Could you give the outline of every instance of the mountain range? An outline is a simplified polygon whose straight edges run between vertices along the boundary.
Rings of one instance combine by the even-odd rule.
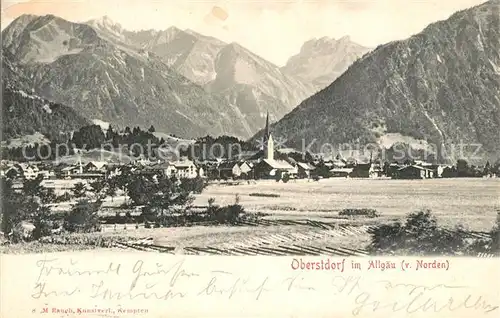
[[[6,141],[10,142],[19,137],[27,139],[38,136],[41,137],[35,139],[51,141],[65,141],[67,136],[73,131],[90,124],[89,120],[79,115],[73,108],[55,103],[35,95],[17,80],[8,81],[2,80],[2,120],[4,124],[2,126],[2,141]],[[16,73],[17,69],[4,60],[2,64],[2,69],[4,73]]]
[[[272,126],[275,135],[288,139],[286,145],[290,147],[301,147],[314,141],[316,149],[322,144],[362,143],[373,143],[382,144],[389,139],[395,142],[411,139],[423,141],[457,151],[460,145],[472,153],[480,144],[482,154],[497,156],[500,152],[500,0],[492,0],[481,5],[455,13],[449,19],[431,24],[421,32],[405,40],[393,42],[380,46],[352,64],[343,74],[327,87],[310,97]],[[450,158],[461,153],[455,152]]]
[[[150,30],[131,32],[106,17],[81,23],[73,23],[52,15],[42,16],[22,15],[2,31],[2,42],[3,56],[25,76],[21,82],[40,97],[72,107],[81,115],[88,118],[101,120],[121,126],[155,126],[159,130],[190,138],[208,134],[215,135],[226,134],[244,138],[252,136],[263,124],[268,111],[272,120],[278,120],[316,90],[315,85],[305,78],[299,78],[258,56],[236,43],[225,43],[212,37],[202,35],[191,30],[183,30],[173,27],[163,31]],[[11,72],[5,75],[15,77]]]
[[[348,67],[372,49],[360,45],[352,41],[349,36],[345,36],[337,40],[328,37],[324,37],[317,39],[312,39],[304,43],[299,53],[291,57],[286,64],[281,68],[284,73],[294,74],[300,79],[308,83],[312,83],[318,91],[328,86],[337,78],[346,71]]]
[[[267,111],[274,120],[279,119],[306,98],[316,91],[314,85],[307,79],[303,80],[291,73],[287,73],[277,66],[236,43],[226,43],[215,38],[202,35],[192,30],[183,30],[173,27],[163,31],[149,30],[134,32],[127,31],[107,17],[101,19],[88,21],[87,24],[94,27],[104,38],[123,43],[129,46],[152,52],[161,58],[169,66],[193,82],[199,85],[212,94],[226,99],[229,104],[239,111],[243,119],[241,123],[250,136],[262,125]]]
[[[208,93],[202,88],[175,72],[158,57],[146,51],[138,52],[126,46],[111,42],[104,38],[89,25],[73,23],[48,14],[47,17],[23,16],[11,23],[3,32],[3,51],[12,58],[11,62],[30,80],[28,84],[38,96],[75,108],[82,115],[88,118],[104,120],[122,126],[129,125],[154,126],[180,135],[191,137],[207,134],[219,134],[226,133],[240,136],[247,134],[241,127],[240,116],[235,108],[223,99]]]
[[[289,146],[299,148],[313,141],[317,149],[320,144],[373,143],[388,148],[398,142],[413,142],[420,145],[433,144],[474,149],[479,145],[485,155],[499,156],[500,150],[499,138],[500,114],[500,0],[490,0],[484,4],[455,13],[449,19],[431,24],[421,32],[404,40],[387,43],[372,50],[353,43],[348,36],[337,40],[326,37],[310,40],[281,68],[235,43],[228,43],[191,31],[172,27],[166,30],[129,31],[106,17],[81,23],[73,23],[52,15],[42,16],[22,15],[2,31],[3,82],[8,84],[8,93],[22,101],[41,100],[38,111],[49,101],[73,112],[64,112],[76,127],[87,120],[100,120],[121,126],[155,126],[158,131],[173,133],[184,138],[225,134],[243,138],[254,135],[263,126],[265,115],[269,110],[274,134]],[[45,113],[40,113],[43,120],[49,120]],[[23,134],[16,127],[14,134]]]

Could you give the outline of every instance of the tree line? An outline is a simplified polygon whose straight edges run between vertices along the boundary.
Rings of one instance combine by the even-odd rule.
[[[160,173],[155,175],[134,174],[129,167],[124,166],[118,175],[109,178],[97,179],[87,185],[77,182],[70,191],[58,196],[53,189],[42,187],[42,177],[31,180],[25,180],[20,189],[16,189],[13,184],[13,180],[5,177],[1,177],[1,229],[5,238],[10,242],[16,243],[24,241],[37,240],[43,237],[64,232],[86,233],[100,231],[103,218],[99,216],[99,212],[106,197],[113,199],[119,190],[126,194],[128,200],[118,208],[123,211],[140,206],[141,213],[135,222],[144,222],[147,228],[151,226],[158,227],[167,226],[181,222],[206,221],[216,221],[220,223],[234,222],[244,214],[244,209],[237,203],[224,207],[220,207],[210,202],[207,210],[201,213],[190,213],[193,195],[201,193],[206,186],[206,181],[200,178],[188,179],[177,179]],[[58,203],[67,202],[75,198],[75,202],[67,212],[60,214],[51,211],[52,207]],[[32,223],[32,230],[26,230],[26,223]]]
[[[155,129],[152,125],[146,132],[139,127],[131,128],[127,126],[121,133],[117,131],[110,125],[106,132],[98,125],[87,125],[76,130],[71,134],[61,135],[56,141],[52,141],[48,144],[41,144],[37,143],[20,147],[2,147],[1,152],[2,158],[21,162],[47,160],[54,160],[58,157],[75,154],[77,149],[91,150],[96,149],[102,149],[110,151],[117,149],[128,150],[135,156],[143,155],[147,157],[153,157],[155,149],[167,142],[162,138],[158,138],[154,135]],[[130,147],[133,145],[141,145],[141,147]],[[150,149],[147,144],[151,145]]]
[[[229,159],[240,154],[247,151],[258,151],[257,147],[252,142],[244,141],[232,136],[224,135],[215,137],[209,135],[198,138],[195,142],[184,149],[180,149],[180,155],[187,157],[192,160],[196,159],[203,160],[212,159],[214,158]]]

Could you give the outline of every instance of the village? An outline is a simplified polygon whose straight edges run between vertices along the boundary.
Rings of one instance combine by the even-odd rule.
[[[8,176],[12,179],[35,179],[40,176],[47,180],[90,180],[111,177],[119,174],[122,167],[127,167],[136,174],[153,175],[161,173],[169,177],[174,177],[178,179],[191,179],[199,177],[211,180],[240,180],[273,179],[281,180],[286,182],[290,179],[310,179],[317,180],[325,177],[360,178],[375,178],[388,177],[406,179],[421,179],[442,177],[443,169],[452,166],[432,164],[421,161],[400,164],[394,163],[389,164],[389,175],[380,162],[364,163],[349,162],[343,159],[323,160],[319,159],[312,162],[298,162],[292,158],[282,159],[274,159],[274,151],[267,151],[265,157],[259,157],[260,152],[248,154],[249,158],[243,159],[203,161],[190,160],[185,156],[176,161],[154,162],[142,159],[131,163],[124,164],[99,161],[78,162],[73,164],[48,162],[29,162],[1,161],[0,176]],[[46,186],[52,183],[47,181]]]
[[[6,176],[11,179],[25,180],[35,179],[43,175],[42,185],[60,192],[69,189],[77,182],[88,183],[97,179],[108,179],[120,174],[125,169],[135,174],[154,176],[161,175],[178,180],[200,178],[211,181],[245,181],[267,179],[285,182],[292,180],[303,179],[318,181],[323,178],[364,178],[413,179],[427,179],[447,177],[495,177],[500,174],[497,167],[465,167],[468,171],[464,174],[457,173],[457,166],[431,163],[420,160],[406,160],[402,162],[384,162],[370,158],[367,162],[359,162],[352,158],[347,160],[339,156],[328,159],[316,155],[306,159],[306,156],[299,157],[290,155],[298,153],[293,149],[287,148],[275,148],[274,140],[269,127],[269,119],[267,117],[262,149],[258,151],[243,151],[230,158],[190,159],[186,156],[175,158],[175,160],[151,160],[141,155],[133,161],[126,163],[78,159],[71,163],[53,161],[21,162],[2,160],[0,167],[0,176]]]

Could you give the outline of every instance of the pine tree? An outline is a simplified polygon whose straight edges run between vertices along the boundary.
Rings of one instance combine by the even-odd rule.
[[[490,165],[489,161],[487,161],[484,168],[483,175],[489,175],[491,172],[491,163]]]
[[[82,183],[76,183],[73,188],[72,191],[73,191],[73,195],[77,198],[79,198],[85,196],[86,190],[85,185]]]
[[[112,140],[113,140],[115,133],[113,130],[112,126],[110,125],[106,133],[106,139],[107,141]]]

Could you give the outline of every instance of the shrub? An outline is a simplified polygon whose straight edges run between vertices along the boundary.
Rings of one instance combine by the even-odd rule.
[[[117,224],[115,223],[120,223],[121,219],[122,221],[122,216],[121,218],[120,212],[116,211],[118,212],[115,212],[114,223]]]
[[[24,196],[14,191],[12,185],[12,181],[1,177],[0,206],[1,213],[2,215],[1,230],[4,234],[5,238],[15,243],[24,240],[22,222],[26,217],[25,200]]]
[[[206,212],[207,217],[209,221],[215,222],[217,224],[232,225],[236,225],[241,222],[253,218],[258,218],[258,216],[248,214],[244,209],[239,203],[239,195],[236,195],[234,204],[222,207],[213,204],[213,201],[209,200],[209,206]]]
[[[66,192],[65,193],[61,195],[56,197],[54,201],[55,203],[66,202],[71,200],[72,196],[70,193]]]
[[[497,213],[497,217],[496,224],[491,231],[490,234],[492,238],[491,246],[491,250],[495,253],[500,253],[500,209]]]
[[[283,176],[282,180],[285,184],[286,183],[290,180],[290,175],[287,173],[286,172]]]
[[[297,211],[297,208],[289,206],[281,205],[274,205],[267,207],[271,210],[278,211]]]
[[[142,208],[142,210],[141,215],[145,221],[146,222],[155,222],[157,219],[157,215],[150,206],[146,206]]]
[[[380,215],[376,210],[372,209],[345,209],[339,212],[339,216],[363,216],[367,217],[372,218],[380,216]]]
[[[40,237],[48,236],[52,234],[52,229],[54,228],[54,224],[50,219],[50,209],[47,207],[39,207],[35,213],[33,221],[34,228],[32,232],[32,238],[36,240],[42,238]]]
[[[85,196],[86,192],[86,188],[84,184],[80,182],[75,184],[72,190],[73,191],[73,195],[77,198],[80,198]]]
[[[212,215],[213,221],[215,221],[219,224],[230,224],[235,225],[240,219],[240,214],[245,213],[245,212],[242,206],[238,204],[234,204],[224,207],[218,207],[212,210]]]
[[[250,193],[249,196],[264,197],[280,197],[280,195],[276,194],[259,193]]]
[[[429,210],[412,213],[408,216],[404,224],[397,222],[393,224],[380,226],[372,232],[372,236],[370,250],[375,253],[382,254],[388,253],[391,254],[397,253],[411,255],[471,255],[475,256],[479,252],[485,252],[489,250],[486,243],[476,240],[470,243],[467,238],[467,234],[461,226],[457,227],[453,230],[449,230],[439,227],[436,220],[431,214]]]
[[[206,182],[202,178],[198,176],[198,177],[191,179],[182,179],[181,182],[181,188],[186,191],[191,192],[198,194],[202,193],[202,192],[206,187],[207,186]]]
[[[67,215],[64,221],[64,229],[70,232],[83,232],[87,233],[89,232],[100,231],[100,226],[98,214],[98,211],[103,201],[91,202],[87,200],[81,200],[77,202],[77,203]]]

